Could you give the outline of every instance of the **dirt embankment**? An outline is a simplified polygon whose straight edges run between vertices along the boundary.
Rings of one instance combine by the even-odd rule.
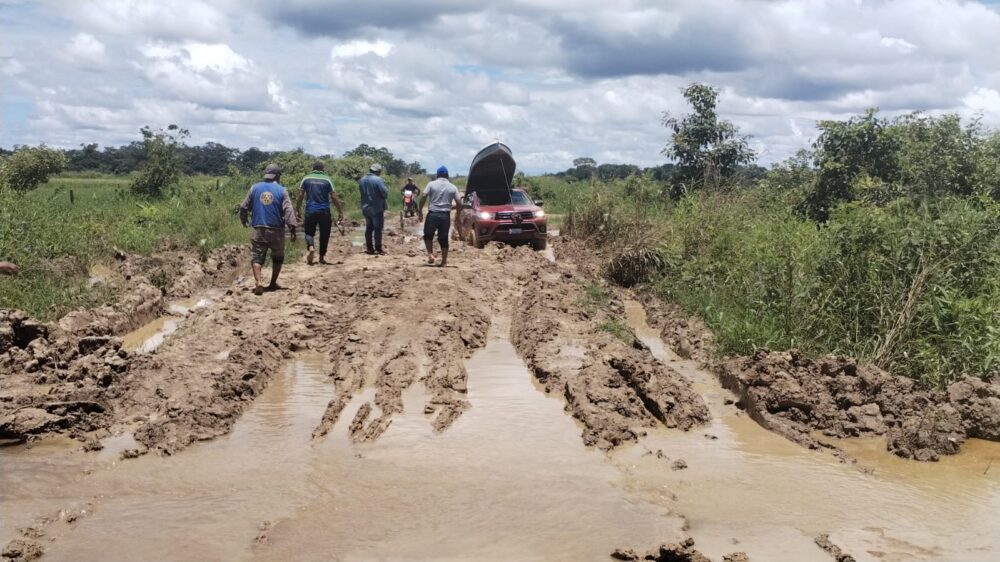
[[[122,257],[116,273],[121,278],[105,281],[119,284],[120,298],[114,305],[71,312],[55,324],[43,324],[18,311],[0,310],[0,381],[0,439],[22,442],[45,434],[66,433],[85,441],[92,441],[126,419],[125,411],[138,382],[155,382],[163,378],[150,358],[134,356],[123,349],[120,335],[161,313],[168,297],[188,296],[196,288],[231,276],[245,251],[237,248],[225,248],[214,251],[205,262],[189,258],[180,259],[172,252],[160,259]],[[150,276],[166,280],[162,288],[150,285]],[[137,420],[153,412],[137,414]]]
[[[822,444],[812,434],[815,429],[830,437],[850,437],[864,435],[886,435],[888,449],[899,456],[925,461],[937,460],[941,454],[956,454],[968,436],[1000,441],[1000,386],[969,377],[956,382],[944,390],[931,389],[910,378],[892,375],[874,367],[861,365],[847,357],[828,357],[815,361],[804,357],[796,351],[777,353],[762,349],[751,356],[723,360],[717,368],[723,384],[741,395],[741,403],[752,417],[766,427],[804,445],[814,448]]]
[[[874,435],[886,436],[888,450],[902,457],[926,461],[937,460],[941,454],[955,454],[968,437],[1000,441],[1000,380],[989,383],[973,378],[964,378],[943,390],[931,389],[908,377],[894,375],[845,357],[830,357],[810,361],[795,350],[781,353],[760,349],[753,356],[717,359],[712,333],[699,318],[687,314],[677,305],[661,301],[649,287],[638,287],[633,293],[646,309],[649,322],[660,330],[662,339],[682,357],[694,360],[716,372],[724,385],[742,397],[739,404],[761,425],[807,447],[835,447],[835,442],[825,441],[815,433],[834,438]],[[600,271],[601,258],[580,241],[570,241],[559,248],[560,257],[574,262],[580,270]]]
[[[661,562],[712,562],[712,560],[694,548],[695,541],[689,538],[679,543],[664,544],[644,554],[640,554],[631,549],[618,549],[611,554],[611,558],[630,562],[646,561]],[[743,552],[736,552],[724,556],[723,562],[748,562],[750,558]]]
[[[581,282],[567,271],[554,267],[538,267],[524,282],[524,291],[516,307],[512,328],[512,341],[536,378],[550,392],[561,394],[567,402],[567,410],[584,424],[583,440],[587,444],[606,449],[637,439],[644,429],[661,424],[686,430],[710,420],[707,406],[685,378],[654,358],[619,319],[624,312],[620,303],[612,302],[606,306],[588,303]]]

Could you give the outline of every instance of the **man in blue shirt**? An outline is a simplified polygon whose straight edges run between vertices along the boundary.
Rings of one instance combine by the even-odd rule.
[[[387,208],[386,200],[389,192],[388,187],[381,178],[382,165],[375,163],[371,165],[369,173],[359,180],[359,185],[362,211],[366,220],[365,240],[366,244],[366,253],[384,255],[382,244],[382,236],[384,224],[384,213]]]
[[[252,186],[239,208],[239,216],[244,227],[253,227],[253,232],[251,236],[252,266],[255,282],[254,295],[261,295],[265,290],[272,291],[278,290],[277,280],[284,261],[284,229],[288,228],[294,242],[296,235],[297,218],[286,190],[279,182],[282,170],[275,164],[271,164],[266,167],[263,181]],[[266,290],[262,282],[262,268],[269,249],[271,253],[272,265],[271,281]]]
[[[327,264],[325,257],[330,236],[332,221],[330,206],[331,199],[337,210],[339,220],[343,220],[343,213],[341,203],[335,191],[332,179],[324,173],[324,164],[320,161],[316,161],[313,166],[313,171],[305,176],[300,185],[301,190],[297,198],[296,207],[298,213],[301,217],[303,199],[306,201],[304,221],[304,234],[308,249],[307,264],[313,265],[316,251],[315,234],[318,225],[320,238],[319,243],[319,264]]]

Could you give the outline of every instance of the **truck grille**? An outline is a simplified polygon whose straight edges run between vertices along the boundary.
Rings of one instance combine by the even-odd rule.
[[[519,215],[523,219],[530,219],[534,217],[533,211],[522,211],[520,212],[500,212],[496,213],[496,220],[513,220],[515,216]]]

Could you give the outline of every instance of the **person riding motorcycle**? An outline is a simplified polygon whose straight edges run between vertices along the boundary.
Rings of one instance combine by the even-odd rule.
[[[417,211],[417,206],[416,199],[419,193],[419,189],[414,182],[412,177],[408,177],[407,182],[401,189],[404,204],[405,216],[415,216]]]

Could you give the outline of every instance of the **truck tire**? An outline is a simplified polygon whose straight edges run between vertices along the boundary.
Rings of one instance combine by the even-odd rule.
[[[532,246],[533,250],[537,251],[541,251],[546,249],[547,245],[547,239],[543,239],[541,240],[537,240],[532,242]]]
[[[486,244],[485,242],[479,240],[479,237],[476,228],[473,228],[471,235],[471,242],[474,247],[478,249],[484,248]]]

